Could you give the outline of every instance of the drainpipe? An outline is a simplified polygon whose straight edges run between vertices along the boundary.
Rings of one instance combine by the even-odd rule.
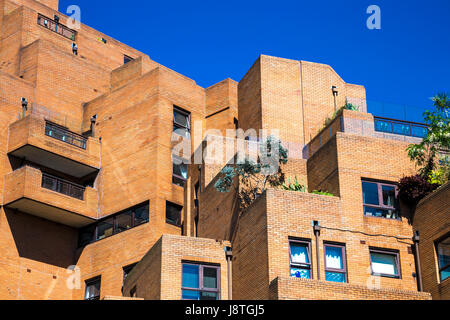
[[[92,137],[95,137],[95,127],[97,116],[98,115],[94,115],[90,120],[91,124],[90,126],[91,134]]]
[[[414,246],[414,254],[416,263],[417,279],[418,290],[419,292],[423,291],[423,287],[422,276],[420,259],[419,248],[419,239],[420,241],[419,231],[415,231],[413,238]]]
[[[320,222],[318,221],[313,221],[313,228],[315,236],[316,246],[316,253],[317,275],[317,279],[320,280],[320,264],[319,245],[319,237],[321,228],[320,226]]]
[[[227,261],[228,279],[228,300],[232,300],[232,247],[226,247],[225,250],[226,257]]]

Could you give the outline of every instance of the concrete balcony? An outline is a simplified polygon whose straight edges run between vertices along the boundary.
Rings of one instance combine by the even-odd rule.
[[[3,204],[6,208],[16,210],[69,226],[76,227],[82,227],[94,222],[97,217],[97,205],[98,195],[96,190],[92,188],[75,186],[61,180],[56,181],[51,179],[47,175],[43,175],[40,170],[27,166],[25,166],[6,175],[5,179]],[[73,188],[78,187],[75,192]],[[65,186],[60,184],[65,182]]]
[[[31,114],[16,122],[10,125],[9,129],[8,154],[43,166],[78,178],[81,178],[98,171],[100,167],[100,143],[93,138],[87,138],[72,132],[63,127],[57,125],[45,120],[44,118]]]

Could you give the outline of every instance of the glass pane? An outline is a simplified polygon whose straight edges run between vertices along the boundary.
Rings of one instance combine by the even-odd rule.
[[[201,296],[200,300],[218,300],[218,293],[214,292],[201,292]]]
[[[379,119],[376,119],[375,122],[375,131],[384,132],[392,133],[392,125],[390,122]]]
[[[217,270],[216,268],[212,268],[204,267],[203,270],[203,277],[204,275],[203,284],[204,288],[211,288],[216,289],[217,287]]]
[[[182,299],[185,300],[200,300],[200,293],[199,291],[183,290],[182,291]]]
[[[131,228],[132,226],[132,211],[128,211],[116,216],[116,232],[122,232],[127,230]]]
[[[326,266],[327,268],[338,269],[343,269],[343,249],[338,247],[326,246]]]
[[[97,229],[97,240],[99,240],[113,235],[113,218],[109,218],[109,219],[99,223]]]
[[[182,127],[181,127],[174,125],[173,127],[173,131],[177,134],[187,139],[190,139],[190,132],[189,130]]]
[[[299,268],[291,267],[291,272],[290,270],[291,276],[291,277],[300,278],[310,279],[311,277],[310,270],[308,269],[303,269]]]
[[[181,217],[182,207],[171,203],[166,203],[166,222],[179,226],[181,222]]]
[[[381,217],[385,218],[394,219],[398,219],[398,214],[397,210],[390,210],[377,208],[369,207],[364,207],[364,214],[367,216]]]
[[[199,288],[199,266],[197,265],[193,265],[183,264],[182,271],[183,272],[182,279],[182,287],[189,288]]]
[[[294,263],[309,263],[309,258],[307,248],[307,244],[295,243],[290,243],[291,257],[291,262]]]
[[[172,183],[179,186],[184,188],[185,186],[186,180],[179,178],[175,176],[173,176],[172,179]]]
[[[86,282],[86,286],[85,299],[88,299],[99,296],[100,294],[100,280],[93,282]]]
[[[149,205],[148,203],[144,205],[135,209],[134,208],[135,220],[134,224],[137,225],[148,222],[149,220]]]
[[[443,281],[448,278],[450,277],[450,265],[449,267],[441,271],[441,281]]]
[[[189,116],[175,110],[174,111],[174,122],[179,125],[184,127],[189,128]]]
[[[428,132],[427,128],[417,126],[413,126],[412,129],[412,134],[414,137],[425,138],[427,136]]]
[[[183,163],[181,164],[177,164],[173,163],[173,174],[174,174],[181,177],[185,179],[187,179],[188,175],[188,168],[187,164]]]
[[[397,123],[393,123],[393,133],[397,134],[410,136],[411,134],[411,129],[409,124]]]
[[[384,205],[391,207],[395,207],[395,187],[391,186],[384,186],[383,184],[382,189],[383,197],[383,201]]]
[[[396,264],[396,256],[391,254],[387,254],[381,253],[371,252],[372,270],[374,274],[382,274],[396,276],[398,275],[397,265]]]
[[[378,192],[378,185],[375,183],[366,182],[362,182],[363,194],[363,198],[364,204],[366,204],[379,205]]]
[[[439,268],[442,268],[448,265],[450,265],[450,238],[447,238],[447,239],[438,244],[438,250],[439,264]]]
[[[326,279],[327,281],[336,282],[345,283],[345,274],[341,273],[330,272],[326,272]]]

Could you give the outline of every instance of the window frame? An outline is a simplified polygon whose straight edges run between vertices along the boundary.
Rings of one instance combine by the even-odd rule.
[[[335,273],[344,274],[345,283],[348,283],[348,274],[346,256],[347,258],[346,251],[346,245],[341,243],[325,242],[323,244],[324,257],[325,277],[326,279],[326,273],[328,272]],[[342,269],[336,269],[327,267],[327,264],[326,249],[328,247],[340,248],[342,251]],[[330,281],[328,282],[332,282],[334,281]]]
[[[398,192],[399,194],[398,184],[392,183],[367,179],[361,179],[361,189],[363,197],[363,208],[364,216],[369,217],[380,218],[392,220],[401,220],[400,215],[400,211],[398,199]],[[367,204],[365,203],[363,187],[363,182],[368,183],[376,184],[378,193],[378,201],[379,205]],[[372,216],[365,214],[365,207],[384,210],[394,210],[396,213],[396,218],[392,218]],[[382,191],[383,186],[394,187],[395,195],[395,200],[394,207],[391,207],[384,205],[383,194],[383,189]]]
[[[447,234],[435,241],[435,246],[437,262],[438,269],[439,279],[440,282],[447,281],[450,277],[445,278],[447,279],[442,279],[442,271],[443,271],[450,268],[450,262],[449,264],[442,267],[441,267],[440,263],[439,254],[439,244],[440,244],[447,240],[450,240],[450,233]]]
[[[173,115],[173,125],[174,129],[173,131],[174,133],[176,129],[181,129],[186,130],[189,134],[189,139],[191,135],[191,113],[179,107],[174,105],[173,108],[173,113],[177,112],[187,117],[187,126],[185,126],[182,124],[176,122],[175,115]]]
[[[84,300],[100,300],[101,292],[101,275],[85,280],[85,287]],[[88,287],[98,282],[99,284],[99,291],[97,296],[86,298],[86,295]]]
[[[183,177],[175,173],[174,166],[176,166],[185,165],[187,170],[188,170],[188,166],[187,163],[184,162],[187,161],[187,160],[177,155],[172,154],[172,184],[174,184],[184,188],[185,185],[189,176],[188,171],[187,172],[188,177],[186,178]],[[178,185],[180,184],[175,183],[174,178],[179,180],[183,181],[183,186]],[[180,164],[175,164],[174,159],[175,158],[183,162]]]
[[[221,300],[221,269],[220,265],[189,261],[182,261],[181,266],[181,294],[183,294],[183,291],[193,291],[202,293],[203,292],[213,293],[217,293],[217,300]],[[183,281],[184,277],[183,268],[184,265],[199,266],[199,288],[183,287]],[[212,268],[216,269],[217,273],[216,272],[217,277],[216,281],[217,287],[216,289],[212,288],[204,288],[204,279],[203,274],[204,276],[203,269],[206,268]],[[189,299],[182,299],[183,300],[191,300]]]
[[[312,257],[311,252],[311,240],[303,239],[296,239],[290,238],[289,241],[289,272],[293,267],[295,268],[309,270],[310,274],[310,278],[308,279],[313,279]],[[309,263],[298,263],[292,262],[292,258],[291,245],[292,243],[306,245]]]
[[[400,260],[400,253],[398,250],[392,249],[379,248],[371,247],[369,250],[370,263],[371,271],[371,275],[374,276],[384,277],[396,279],[402,279],[402,276]],[[383,274],[379,273],[374,273],[373,269],[372,252],[375,253],[388,255],[395,256],[395,261],[398,274],[398,275]]]
[[[170,201],[166,200],[166,213],[165,220],[166,224],[169,224],[177,227],[181,227],[182,223],[182,216],[184,207],[183,206]],[[171,222],[167,220],[167,210],[169,206],[170,205],[180,208],[179,224],[176,224]]]

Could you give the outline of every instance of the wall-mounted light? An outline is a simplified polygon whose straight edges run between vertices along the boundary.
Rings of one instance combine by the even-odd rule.
[[[59,23],[60,19],[58,15],[54,15],[54,19],[56,23]]]
[[[25,117],[26,113],[26,112],[28,109],[28,102],[26,98],[22,97],[21,99],[22,109],[23,117]]]

